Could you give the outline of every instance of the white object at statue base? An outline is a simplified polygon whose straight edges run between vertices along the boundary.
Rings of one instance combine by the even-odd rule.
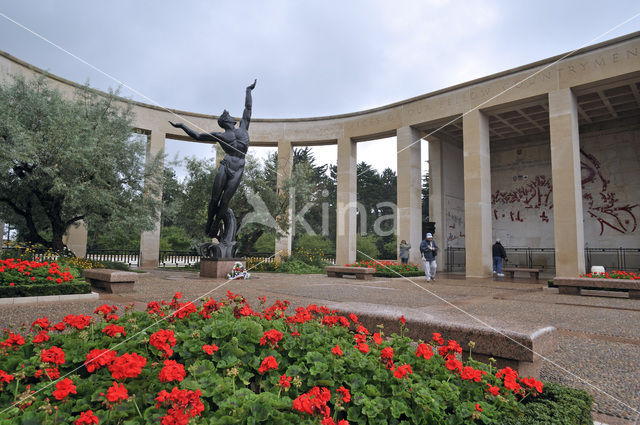
[[[605,274],[605,268],[602,266],[592,266],[591,269],[591,273],[594,274]]]
[[[240,279],[240,280],[249,279],[251,275],[246,271],[245,271],[244,267],[241,262],[236,262],[233,267],[231,273],[227,274],[227,279],[233,280]]]

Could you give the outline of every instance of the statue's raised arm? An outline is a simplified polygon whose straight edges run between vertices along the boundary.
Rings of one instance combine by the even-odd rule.
[[[248,130],[250,122],[252,110],[252,98],[251,91],[256,87],[257,79],[253,83],[246,88],[245,107],[242,118],[240,122],[239,127]]]

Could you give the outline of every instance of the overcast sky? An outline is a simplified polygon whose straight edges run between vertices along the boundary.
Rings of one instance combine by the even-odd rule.
[[[495,73],[639,30],[640,16],[614,29],[640,12],[638,0],[577,1],[462,1],[434,0],[412,1],[316,1],[294,0],[266,1],[177,1],[0,0],[0,49],[62,77],[101,89],[116,88],[120,85],[63,51],[61,47],[143,95],[121,88],[120,95],[171,108],[218,115],[225,108],[238,117],[242,112],[245,87],[257,77],[253,114],[255,118],[289,118],[331,115],[373,108]],[[391,165],[386,158],[395,158],[395,139],[359,145],[358,160],[365,160],[380,169]],[[208,147],[186,142],[167,142],[167,153],[210,155]],[[335,162],[335,146],[316,150],[321,162]],[[34,33],[59,46],[49,44]]]

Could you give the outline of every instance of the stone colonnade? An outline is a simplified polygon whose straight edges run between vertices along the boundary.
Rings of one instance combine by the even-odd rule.
[[[471,277],[491,277],[492,214],[491,207],[491,113],[497,108],[508,108],[536,101],[548,110],[548,128],[550,141],[553,194],[556,266],[558,275],[574,275],[584,272],[584,237],[581,186],[579,117],[584,114],[577,103],[576,92],[614,81],[637,80],[640,68],[640,31],[632,34],[581,49],[578,54],[551,58],[438,91],[370,110],[334,116],[299,119],[253,119],[250,130],[252,145],[278,147],[279,188],[291,171],[293,146],[337,144],[337,263],[342,264],[354,261],[356,256],[356,220],[357,142],[397,135],[397,237],[411,242],[411,262],[419,262],[418,244],[422,238],[420,147],[420,138],[445,122],[461,121],[462,164],[445,163],[443,159],[448,141],[438,133],[426,137],[429,143],[431,181],[430,218],[437,223],[436,242],[445,247],[443,226],[448,207],[445,203],[448,171],[453,167],[462,167],[464,171],[464,193],[455,196],[464,199],[466,274]],[[147,134],[148,153],[163,152],[165,138],[186,140],[185,135],[168,124],[168,120],[181,121],[200,131],[218,130],[215,116],[173,110],[121,99],[133,105],[136,128]],[[160,221],[158,216],[156,228],[141,236],[141,263],[143,267],[154,267],[158,262]],[[0,75],[17,74],[33,75],[44,71],[0,51]],[[72,93],[78,84],[48,73],[48,78],[65,93]],[[276,240],[276,250],[282,252],[291,250],[291,229]],[[87,232],[80,226],[70,230],[68,237],[77,241],[76,233]],[[255,102],[258,114],[260,99],[256,91]]]

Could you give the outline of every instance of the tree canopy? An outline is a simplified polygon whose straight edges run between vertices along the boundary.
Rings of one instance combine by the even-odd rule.
[[[146,142],[142,135],[132,136],[132,111],[116,101],[114,92],[104,96],[86,86],[78,90],[72,99],[64,98],[61,93],[47,84],[44,78],[27,80],[15,76],[12,82],[0,84],[0,219],[16,225],[24,239],[59,250],[64,249],[63,236],[69,226],[81,220],[90,228],[100,228],[103,233],[112,228],[126,228],[136,231],[152,229],[160,204],[153,192],[162,177],[155,172],[161,164],[161,157],[154,158],[149,167],[145,167]]]

